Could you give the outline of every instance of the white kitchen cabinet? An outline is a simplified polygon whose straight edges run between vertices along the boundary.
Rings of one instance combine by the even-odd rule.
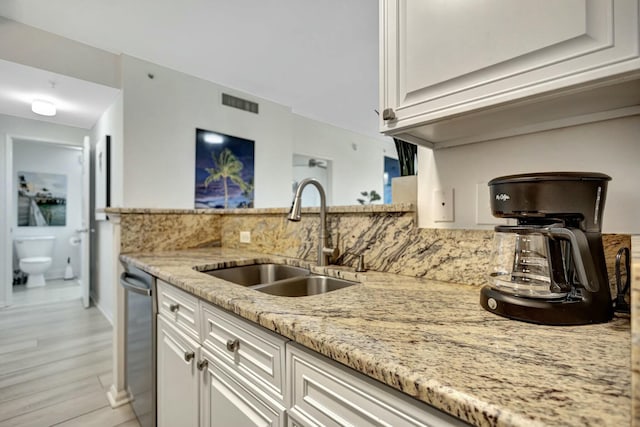
[[[286,423],[285,409],[282,404],[259,393],[239,377],[228,370],[225,365],[220,363],[213,354],[203,349],[202,353],[202,360],[207,361],[207,367],[204,372],[201,401],[202,409],[202,425],[208,427],[226,427],[230,426],[245,427],[272,426],[277,427],[284,427]]]
[[[260,426],[284,427],[287,422],[283,395],[285,339],[250,323],[203,302],[165,282],[158,281],[157,374],[157,423],[158,427],[167,426],[247,427]]]
[[[199,384],[198,371],[196,365],[200,351],[200,346],[188,336],[173,326],[162,316],[158,316],[157,323],[157,427],[164,427],[180,426],[185,427],[197,427],[199,423],[198,403],[199,399]]]
[[[639,0],[592,0],[534,1],[488,0],[465,2],[429,0],[416,1],[398,0],[380,0],[380,94],[381,132],[436,148],[640,113],[640,97]]]
[[[248,427],[259,426],[285,427],[363,425],[424,426],[460,426],[466,424],[426,404],[411,398],[391,388],[289,341],[281,336],[203,301],[197,301],[197,307],[190,306],[189,312],[198,313],[200,318],[186,322],[170,310],[160,310],[158,316],[157,341],[158,426]],[[171,300],[187,303],[192,296],[159,280],[158,295],[172,295]],[[198,340],[191,339],[194,325],[198,327]]]
[[[290,388],[288,408],[290,419],[289,426],[362,426],[377,425],[400,426],[430,426],[435,427],[468,425],[423,403],[416,401],[369,378],[326,358],[313,353],[295,344],[287,343],[287,384]]]

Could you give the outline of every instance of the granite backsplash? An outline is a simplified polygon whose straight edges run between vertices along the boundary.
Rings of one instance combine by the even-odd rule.
[[[355,267],[358,255],[364,255],[366,267],[371,270],[473,285],[484,285],[487,263],[491,253],[493,230],[429,229],[416,228],[415,210],[409,205],[369,209],[361,207],[348,207],[330,210],[327,217],[331,243],[341,249],[337,264]],[[122,232],[121,252],[181,249],[213,246],[219,246],[316,261],[319,219],[315,209],[306,209],[300,222],[287,221],[285,208],[267,209],[221,211],[130,209],[112,209],[108,212],[121,214]],[[630,235],[618,234],[604,234],[603,239],[612,290],[615,290],[615,256],[620,247],[631,247]],[[239,231],[251,231],[251,243],[239,243]]]
[[[221,222],[221,215],[213,214],[201,214],[189,212],[172,212],[168,211],[158,212],[147,210],[147,212],[121,212],[121,253],[147,251],[172,250],[214,246],[220,246]]]

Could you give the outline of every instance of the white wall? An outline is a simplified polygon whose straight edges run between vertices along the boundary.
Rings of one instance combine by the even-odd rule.
[[[4,209],[9,189],[6,184],[7,172],[7,158],[8,136],[23,137],[40,140],[63,141],[68,143],[81,145],[87,130],[10,116],[0,115],[0,178],[3,183],[0,187],[0,197],[1,205]],[[8,228],[7,215],[3,210],[0,214],[0,282],[6,286],[0,286],[5,292],[0,292],[0,307],[6,304],[6,290],[10,291],[11,277],[10,265],[12,253],[7,251],[7,243],[13,239],[7,234]]]
[[[91,255],[92,259],[91,280],[91,297],[96,305],[110,321],[113,317],[113,306],[114,286],[118,285],[112,273],[114,265],[118,262],[111,257],[113,240],[112,231],[112,224],[108,221],[95,221],[95,215],[91,214],[91,228],[95,230],[92,240]],[[124,131],[123,126],[123,98],[121,93],[116,101],[101,117],[91,131],[90,139],[93,154],[98,140],[106,135],[111,136],[111,196],[112,206],[122,206],[123,194],[123,184],[122,180]],[[96,204],[92,200],[91,207]],[[94,154],[91,161],[95,161]],[[92,189],[94,184],[92,175]]]
[[[290,203],[291,169],[291,114],[288,108],[222,87],[207,81],[130,57],[123,56],[124,126],[124,185],[123,206],[129,207],[174,208],[194,208],[195,164],[195,132],[197,128],[215,131],[255,141],[255,207],[284,206]],[[255,114],[220,105],[222,91],[260,103],[260,114]],[[148,73],[153,73],[153,80],[148,77]]]
[[[13,149],[13,194],[12,225],[17,224],[17,182],[16,178],[20,172],[33,172],[62,175],[66,176],[67,189],[66,212],[66,226],[39,227],[31,226],[15,227],[13,236],[41,236],[48,235],[56,237],[52,259],[52,267],[44,274],[47,279],[63,279],[68,257],[71,258],[71,265],[76,275],[80,273],[80,253],[79,246],[72,246],[69,242],[72,237],[77,235],[76,230],[81,228],[82,222],[82,152],[80,147],[63,146],[58,144],[35,142],[24,140],[14,140]],[[14,269],[18,269],[18,260],[14,250]]]
[[[488,226],[477,225],[475,220],[476,204],[476,183],[485,183],[498,176],[520,173],[554,171],[577,171],[600,172],[610,175],[613,180],[609,182],[603,222],[603,231],[609,233],[640,233],[640,193],[637,188],[640,181],[640,115],[624,118],[502,139],[481,143],[433,151],[421,147],[418,154],[419,174],[418,202],[419,206],[419,226],[441,228],[492,228]],[[437,223],[432,220],[431,197],[433,189],[454,188],[455,198],[455,221],[451,223]]]
[[[385,149],[392,149],[391,157],[395,156],[395,148],[387,140],[372,138],[293,114],[288,107],[232,90],[204,80],[131,57],[123,56],[124,132],[123,207],[194,208],[195,128],[215,131],[255,141],[255,207],[282,207],[291,204],[292,154],[298,153],[334,160],[334,184],[333,204],[355,204],[360,191],[375,189],[382,193],[383,155]],[[254,114],[221,105],[222,92],[258,102],[260,114]],[[352,150],[352,144],[356,144],[357,151]]]

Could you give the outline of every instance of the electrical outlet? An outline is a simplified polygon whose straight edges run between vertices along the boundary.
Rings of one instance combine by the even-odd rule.
[[[250,231],[240,231],[240,243],[250,243],[251,241],[251,235]]]
[[[451,187],[450,189],[434,190],[432,201],[432,211],[434,222],[454,222],[454,191]]]

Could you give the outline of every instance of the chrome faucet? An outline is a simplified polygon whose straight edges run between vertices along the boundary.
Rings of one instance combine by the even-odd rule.
[[[326,197],[324,189],[318,180],[311,178],[301,180],[297,188],[294,199],[288,216],[288,220],[297,222],[301,220],[301,196],[305,187],[310,184],[314,185],[318,190],[320,197],[320,221],[319,230],[318,253],[318,266],[326,266],[330,264],[331,257],[336,258],[339,254],[338,248],[332,248],[328,247],[328,238],[326,216]]]

